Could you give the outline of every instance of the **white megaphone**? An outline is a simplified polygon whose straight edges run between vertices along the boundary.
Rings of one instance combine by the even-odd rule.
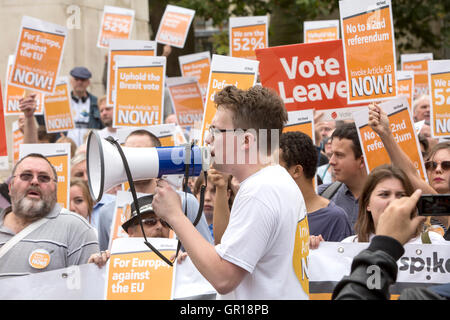
[[[189,164],[188,176],[199,176],[202,171],[208,171],[210,164],[210,154],[209,147],[202,147],[190,146],[162,147],[140,148],[121,147],[124,154],[132,176],[133,181],[144,180],[154,178],[159,178],[172,175],[181,176],[185,175],[186,168],[185,164]],[[128,180],[123,161],[117,146],[105,139],[100,138],[97,132],[90,131],[87,142],[87,169],[90,192],[95,201],[100,201],[104,192],[115,186]]]

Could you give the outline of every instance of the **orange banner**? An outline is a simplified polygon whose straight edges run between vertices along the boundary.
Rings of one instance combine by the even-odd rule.
[[[268,35],[267,16],[256,16],[254,17],[234,17],[230,18],[229,26],[230,30],[229,29],[230,56],[235,57],[256,60],[255,49],[262,49],[268,47]]]
[[[25,16],[22,20],[22,26],[11,75],[9,79],[9,84],[42,92],[46,94],[54,92],[56,81],[61,63],[67,30],[63,27],[47,23],[43,21]]]
[[[70,92],[68,79],[67,77],[59,78],[58,83],[56,87],[55,94],[45,96],[45,111],[44,113],[46,129],[47,133],[62,132],[76,128],[75,127],[73,117],[71,109],[70,98]]]
[[[390,99],[396,96],[397,92],[396,85],[396,68],[395,45],[391,7],[390,1],[377,2],[377,0],[368,0],[360,1],[356,4],[350,0],[339,1],[346,68],[348,93],[347,98],[349,103],[377,101]]]
[[[194,10],[184,8],[172,5],[167,5],[163,16],[161,20],[155,40],[159,43],[161,43],[180,48],[183,48],[185,43],[188,32],[192,21],[195,14]]]
[[[116,60],[117,65],[115,85],[116,89],[114,101],[114,112],[113,127],[140,127],[161,124],[163,120],[165,73],[166,57],[148,57],[138,56],[134,57],[120,56],[116,56],[121,58]]]
[[[108,66],[107,89],[107,105],[114,105],[113,99],[115,87],[115,68],[116,66],[115,57],[119,55],[136,56],[156,56],[156,42],[152,41],[126,40],[116,39],[111,39],[110,41],[108,59]]]
[[[429,86],[431,90],[430,94],[431,102],[430,119],[431,131],[433,138],[437,138],[450,137],[450,60],[437,60],[428,62],[429,78]]]
[[[98,39],[97,46],[101,48],[109,48],[109,39],[129,39],[131,34],[132,27],[134,19],[135,11],[133,10],[123,8],[108,6],[104,6],[103,16],[102,17]]]

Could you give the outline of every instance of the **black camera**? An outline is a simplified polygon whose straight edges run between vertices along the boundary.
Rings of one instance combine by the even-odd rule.
[[[418,215],[425,216],[450,216],[450,194],[426,194],[421,196],[417,204],[418,211]]]

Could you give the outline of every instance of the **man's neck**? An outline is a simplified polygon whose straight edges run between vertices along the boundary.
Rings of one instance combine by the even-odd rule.
[[[23,230],[25,228],[36,220],[33,220],[25,219],[17,215],[12,211],[10,212],[4,216],[4,220],[3,222],[4,226],[11,230],[12,231],[16,234]]]
[[[117,128],[113,128],[112,126],[108,126],[106,127],[108,132],[115,133],[117,132]]]
[[[301,191],[306,205],[307,213],[311,213],[320,209],[327,207],[330,201],[318,195],[317,194],[314,188],[312,180],[308,180],[303,178],[299,178],[296,182]]]
[[[264,168],[270,165],[270,163],[264,164],[258,163],[260,164],[247,165],[249,164],[236,165],[233,169],[231,173],[240,183],[246,179],[259,171]]]
[[[87,97],[88,96],[87,91],[81,92],[73,91],[74,96],[80,99],[84,97]]]
[[[156,179],[152,179],[148,180],[140,181],[135,181],[135,188],[136,192],[149,194],[153,194],[155,192],[156,188]]]
[[[365,183],[367,178],[367,174],[365,170],[365,168],[361,169],[363,170],[360,170],[359,174],[349,181],[345,183],[347,187],[351,192],[355,198],[355,200],[359,198],[362,192]]]

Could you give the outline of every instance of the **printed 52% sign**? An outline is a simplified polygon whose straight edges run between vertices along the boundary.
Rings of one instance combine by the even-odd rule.
[[[256,60],[255,50],[258,49],[266,48],[268,43],[267,36],[267,16],[261,16],[259,17],[244,17],[230,18],[230,51],[232,57],[237,57]]]

